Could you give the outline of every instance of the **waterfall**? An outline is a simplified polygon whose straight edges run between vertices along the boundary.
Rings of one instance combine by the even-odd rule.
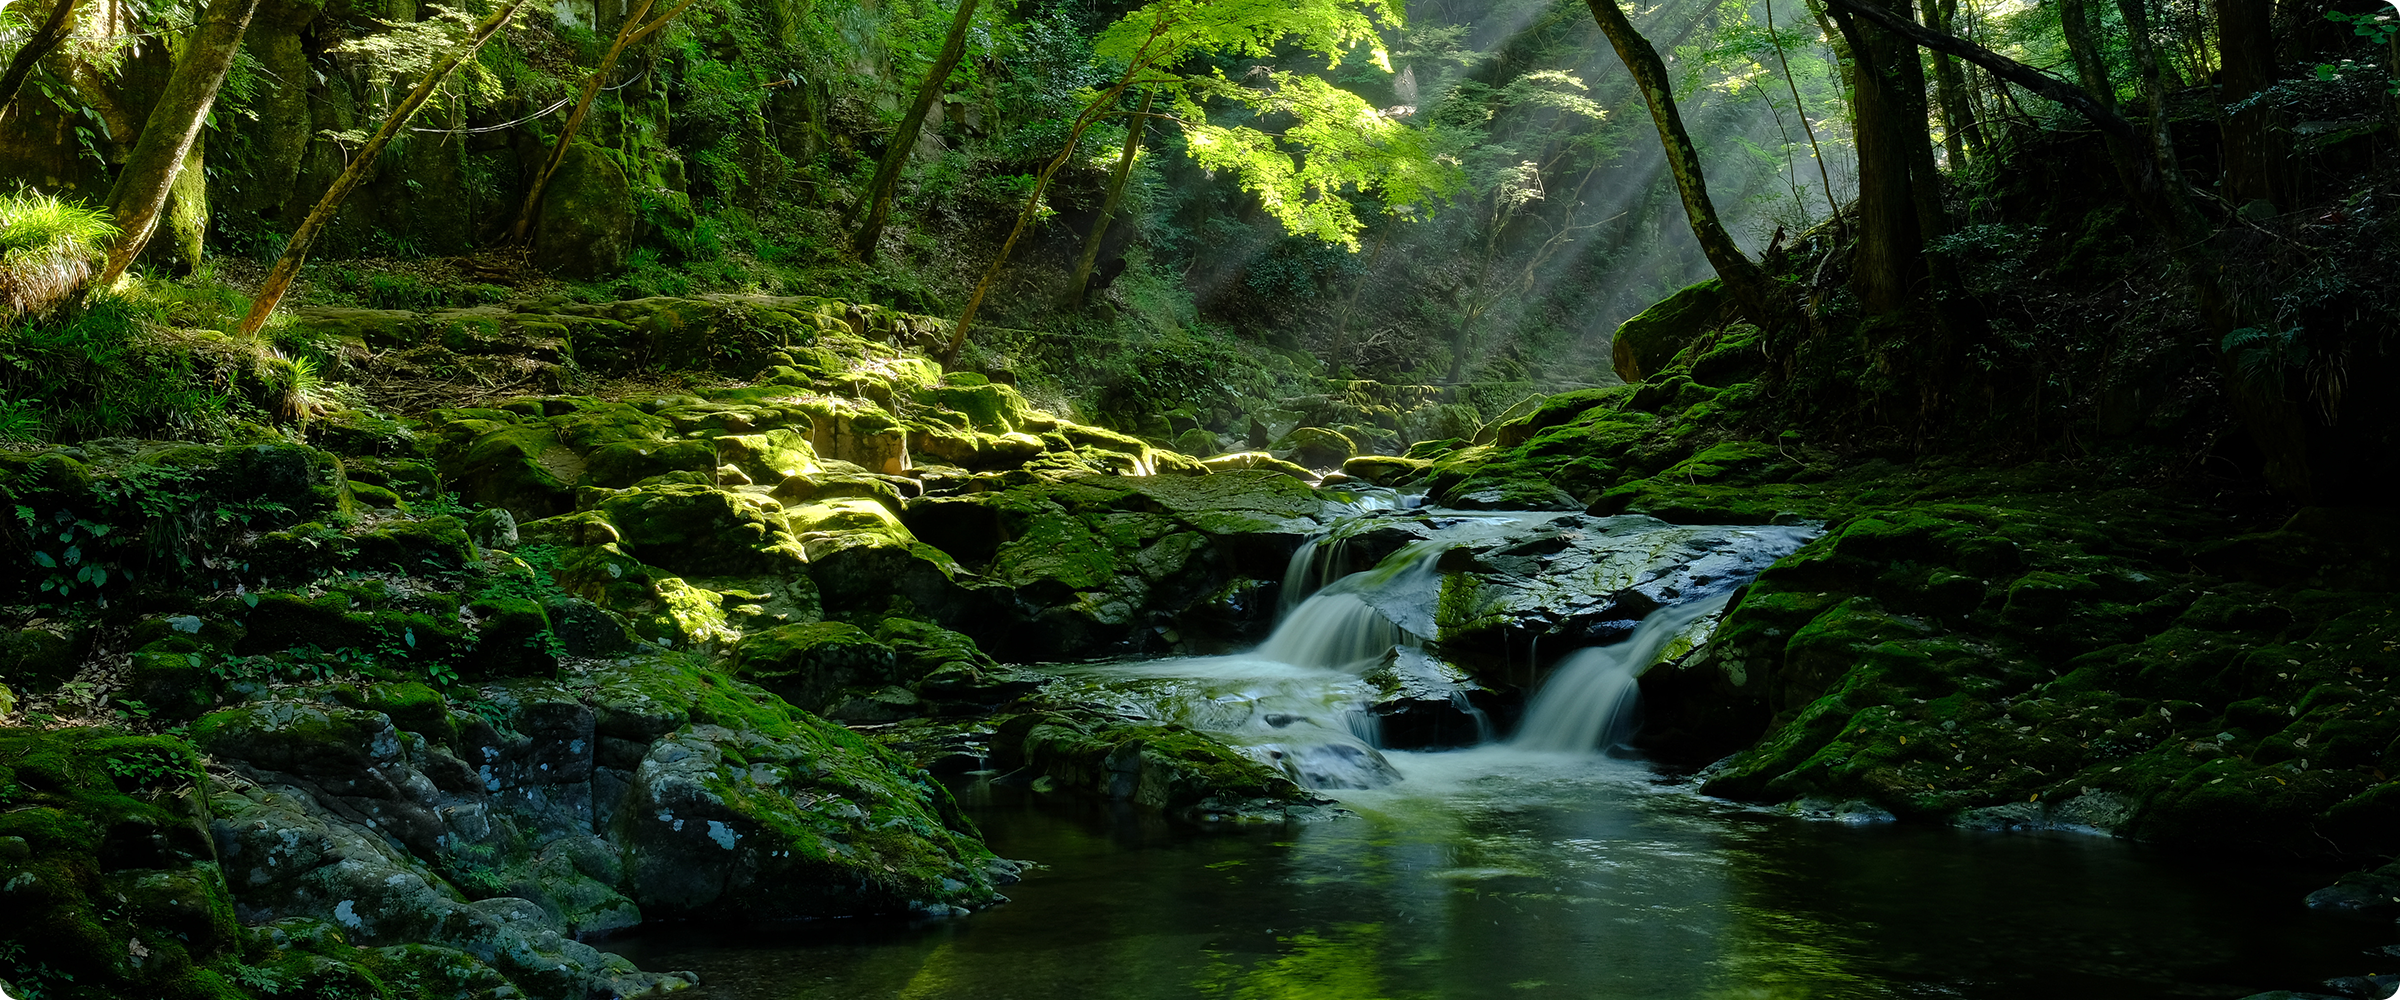
[[[1730,602],[1730,593],[1658,609],[1643,619],[1629,638],[1613,645],[1582,649],[1566,657],[1527,705],[1525,720],[1510,745],[1531,750],[1579,752],[1612,745],[1628,735],[1638,700],[1637,678],[1695,623],[1722,610]]]
[[[1372,568],[1340,577],[1286,611],[1265,643],[1251,656],[1298,666],[1363,672],[1398,644],[1414,641],[1412,636],[1361,595],[1374,594],[1384,599],[1413,589],[1433,593],[1436,562],[1448,545],[1433,541],[1418,541],[1408,544]],[[1337,565],[1343,539],[1337,535],[1325,542],[1335,562],[1328,562],[1314,542],[1304,545],[1287,569],[1285,585],[1289,593],[1295,580],[1306,580],[1319,571],[1310,569],[1311,564]]]
[[[1257,657],[1297,666],[1342,669],[1370,665],[1403,640],[1403,631],[1354,593],[1329,591],[1314,594],[1280,622],[1271,637],[1253,654]]]

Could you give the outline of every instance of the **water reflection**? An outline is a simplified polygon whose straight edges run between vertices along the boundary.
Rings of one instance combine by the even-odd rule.
[[[2309,917],[2296,901],[2323,874],[2183,861],[2097,838],[1984,835],[1900,826],[1855,828],[1740,810],[1661,786],[1638,763],[1490,747],[1446,754],[1390,754],[1408,780],[1383,789],[1340,793],[1360,819],[1284,830],[1197,835],[1131,810],[977,784],[960,791],[999,852],[1047,865],[1010,890],[1014,903],[961,920],[914,926],[838,922],[774,929],[748,939],[661,932],[622,945],[645,967],[699,969],[706,998],[1234,998],[1238,1000],[1409,1000],[1413,998],[1592,998],[2227,997],[2304,984],[2350,966],[2387,928]]]

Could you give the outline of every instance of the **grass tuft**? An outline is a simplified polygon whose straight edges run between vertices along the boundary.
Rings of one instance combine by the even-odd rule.
[[[14,194],[0,195],[0,319],[45,314],[75,294],[93,276],[118,230],[105,211],[23,188]]]

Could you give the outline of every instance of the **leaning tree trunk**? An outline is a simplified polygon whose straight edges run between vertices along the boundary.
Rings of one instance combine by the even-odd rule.
[[[585,83],[577,104],[566,120],[544,166],[530,186],[518,216],[507,234],[508,242],[521,243],[530,238],[543,195],[563,163],[571,142],[578,134],[606,79],[625,50],[646,40],[694,4],[697,0],[688,0],[647,24],[642,23],[652,6],[652,0],[639,0],[626,19],[608,51]]]
[[[1587,5],[1642,92],[1664,147],[1666,162],[1676,182],[1688,222],[1707,259],[1746,316],[1763,327],[1777,327],[1794,310],[1764,270],[1742,252],[1722,226],[1708,194],[1697,152],[1682,122],[1664,64],[1648,40],[1638,33],[1614,0],[1587,0]]]
[[[1139,111],[1129,125],[1127,137],[1114,170],[1099,214],[1085,240],[1075,268],[1061,297],[1061,305],[1072,308],[1082,303],[1108,229],[1121,203],[1155,96],[1154,90],[1147,93]]]
[[[160,98],[147,119],[127,161],[109,195],[109,208],[120,234],[93,286],[105,288],[125,272],[155,231],[178,171],[182,169],[207,119],[214,100],[238,52],[240,42],[260,0],[213,0],[188,40]]]
[[[4,70],[0,70],[0,117],[4,117],[36,63],[61,44],[72,32],[72,16],[78,0],[56,0],[50,14],[25,42],[11,59]]]
[[[521,9],[529,0],[510,0],[474,28],[468,43],[437,62],[386,119],[379,130],[355,156],[294,233],[260,289],[240,331],[243,336],[253,335],[261,328],[297,276],[312,242],[350,192],[362,181],[378,157],[407,122],[460,64],[471,57]]]
[[[862,260],[873,261],[882,230],[887,224],[899,177],[914,149],[925,118],[964,53],[966,36],[979,0],[960,0],[944,44],[883,156],[859,212],[865,218],[853,239],[853,249]]]

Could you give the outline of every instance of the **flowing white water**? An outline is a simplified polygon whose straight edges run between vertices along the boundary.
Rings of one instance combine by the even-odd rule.
[[[1692,626],[1725,609],[1731,593],[1662,608],[1645,617],[1628,639],[1612,645],[1582,649],[1566,657],[1527,705],[1525,719],[1510,744],[1521,749],[1566,752],[1583,752],[1612,745],[1630,735],[1638,702],[1638,674],[1660,660],[1679,639],[1690,643]]]

